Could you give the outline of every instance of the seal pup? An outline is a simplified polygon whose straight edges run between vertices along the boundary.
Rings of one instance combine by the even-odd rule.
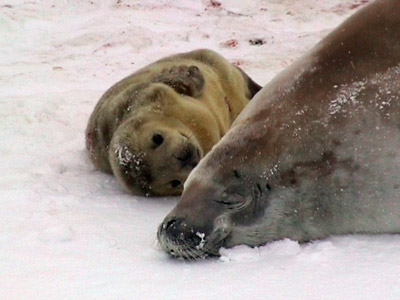
[[[236,120],[229,131],[188,177],[181,200],[158,228],[158,242],[164,250],[174,256],[195,259],[219,254],[219,247],[229,248],[239,244],[257,246],[271,241],[287,238],[301,242],[324,238],[333,235],[360,233],[400,233],[400,17],[400,1],[379,0],[363,8],[348,19],[290,67],[282,72],[259,92]]]
[[[112,86],[100,99],[89,120],[86,132],[86,146],[89,151],[91,160],[97,169],[114,174],[120,183],[134,194],[149,196],[158,196],[177,195],[182,192],[183,184],[191,170],[196,166],[201,158],[219,141],[248,102],[261,88],[244,72],[230,63],[214,51],[202,49],[164,58],[138,71]]]

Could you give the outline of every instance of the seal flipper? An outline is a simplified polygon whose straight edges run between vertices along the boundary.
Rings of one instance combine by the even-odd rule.
[[[163,69],[160,73],[153,77],[152,82],[158,82],[163,83],[171,87],[178,93],[192,97],[200,97],[203,92],[204,88],[205,79],[202,73],[198,67],[193,65],[191,66],[179,65],[181,66],[174,66],[167,69]]]
[[[245,79],[246,83],[247,83],[250,94],[248,98],[248,99],[252,99],[257,93],[259,91],[263,88],[259,85],[253,80],[240,68],[236,66],[235,66],[241,73]]]

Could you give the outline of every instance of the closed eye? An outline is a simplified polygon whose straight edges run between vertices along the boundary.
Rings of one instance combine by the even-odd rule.
[[[232,194],[228,197],[226,194],[224,198],[225,199],[213,200],[213,201],[219,204],[221,204],[225,206],[229,209],[233,209],[237,210],[242,208],[246,206],[248,201],[247,200],[246,198],[238,194]]]

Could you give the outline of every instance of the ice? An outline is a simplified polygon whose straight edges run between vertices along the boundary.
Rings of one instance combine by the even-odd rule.
[[[307,244],[286,240],[255,248],[244,246],[221,250],[221,258],[190,262],[173,259],[159,249],[156,238],[157,226],[177,202],[176,198],[143,198],[129,195],[113,177],[94,170],[85,148],[85,130],[89,116],[102,93],[116,81],[164,55],[200,48],[214,49],[242,68],[262,85],[302,54],[366,1],[362,0],[303,1],[165,0],[112,0],[98,1],[80,0],[38,1],[12,0],[0,2],[0,299],[52,299],[275,299],[329,299],[400,300],[400,237],[396,235],[335,237]],[[238,41],[235,47],[221,47],[228,40]],[[253,43],[259,38],[265,43]],[[395,87],[386,86],[388,92]]]

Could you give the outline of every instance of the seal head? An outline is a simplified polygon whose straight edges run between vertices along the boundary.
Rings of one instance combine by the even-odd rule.
[[[191,170],[197,165],[199,161],[221,138],[227,131],[234,120],[249,101],[261,88],[241,70],[213,51],[203,49],[167,57],[147,66],[112,86],[100,99],[90,118],[86,133],[86,146],[89,151],[90,157],[96,168],[114,174],[120,183],[128,190],[135,194],[150,196],[180,195],[183,189],[183,184]]]

